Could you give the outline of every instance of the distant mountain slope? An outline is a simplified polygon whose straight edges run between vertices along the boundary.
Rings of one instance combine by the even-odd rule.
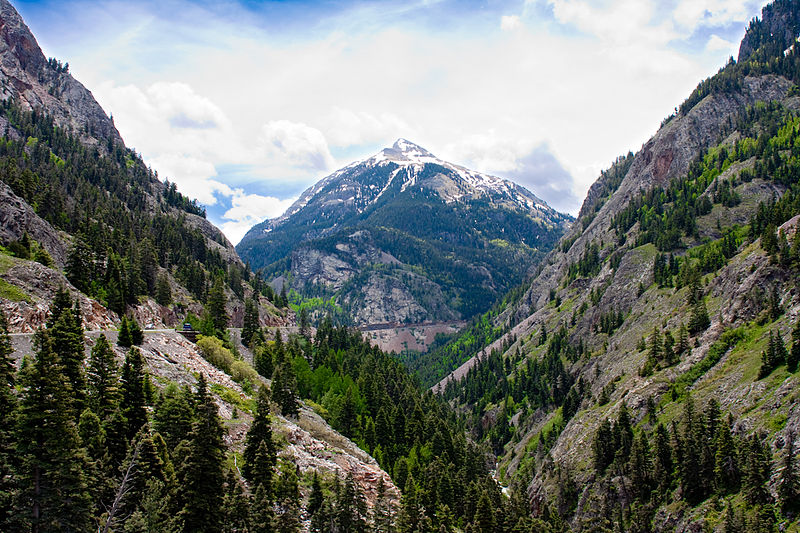
[[[254,269],[265,268],[270,275],[290,274],[292,286],[309,295],[335,296],[337,304],[350,311],[358,325],[446,321],[470,317],[487,309],[495,298],[523,279],[527,269],[553,245],[567,227],[572,219],[553,210],[525,188],[503,179],[475,172],[439,159],[413,143],[402,139],[373,157],[352,164],[328,176],[302,194],[285,215],[253,227],[236,247],[240,254]]]
[[[534,514],[571,531],[747,531],[798,530],[797,516],[784,479],[798,447],[789,444],[800,429],[797,360],[800,356],[800,164],[798,157],[800,122],[800,48],[794,44],[800,30],[800,2],[784,0],[772,3],[748,29],[739,58],[700,85],[639,152],[619,159],[591,188],[576,223],[542,264],[538,274],[455,340],[415,362],[433,385],[443,371],[462,366],[435,386],[452,403],[472,415],[473,435],[490,443],[498,453],[500,479],[530,495]]]

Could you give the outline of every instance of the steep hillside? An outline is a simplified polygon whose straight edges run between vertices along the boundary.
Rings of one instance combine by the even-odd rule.
[[[469,170],[441,160],[415,144],[402,139],[379,154],[336,171],[303,193],[285,215],[253,227],[236,249],[254,268],[263,268],[270,276],[287,275],[293,287],[306,296],[335,297],[335,303],[359,326],[446,322],[468,318],[486,310],[493,300],[521,281],[528,268],[552,246],[568,225],[571,218],[556,212],[527,190],[508,181]]]
[[[639,152],[619,159],[592,187],[576,223],[529,281],[460,337],[416,363],[420,368],[459,368],[435,386],[448,400],[472,416],[473,435],[490,443],[499,455],[499,478],[530,495],[534,514],[571,530],[694,531],[772,531],[775,523],[796,531],[796,479],[790,478],[797,450],[792,438],[800,427],[797,362],[800,352],[800,231],[800,167],[797,159],[800,101],[797,89],[800,55],[795,43],[800,3],[781,0],[764,9],[764,19],[751,23],[739,58],[700,85]],[[444,369],[426,374],[432,386]]]

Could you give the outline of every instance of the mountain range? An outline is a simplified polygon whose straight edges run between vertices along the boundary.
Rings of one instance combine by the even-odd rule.
[[[138,154],[126,148],[112,121],[60,60],[46,59],[11,3],[0,0],[0,222],[0,530],[238,531],[468,531],[799,532],[800,478],[797,461],[800,424],[800,68],[800,1],[775,0],[748,27],[737,57],[699,85],[638,151],[618,157],[591,187],[576,220],[558,213],[520,186],[440,160],[407,139],[334,173],[307,190],[283,216],[254,227],[236,249],[205,218],[203,208],[151,173]],[[338,322],[363,327],[466,322],[460,332],[434,341],[429,351],[390,356]]]

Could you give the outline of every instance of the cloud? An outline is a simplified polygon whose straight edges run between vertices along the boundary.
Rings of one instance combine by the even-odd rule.
[[[501,16],[501,29],[504,31],[512,31],[517,29],[521,27],[522,23],[520,17],[517,15],[511,15],[507,16]]]
[[[737,48],[738,50],[738,46],[734,43],[724,39],[713,33],[706,44],[706,50],[711,52],[720,51],[730,51],[732,54]]]
[[[581,200],[576,192],[577,184],[570,172],[563,166],[545,143],[536,143],[528,139],[514,139],[501,137],[493,131],[486,134],[470,136],[465,142],[449,147],[448,154],[472,168],[513,181],[525,187],[559,211],[576,213],[579,208]]]
[[[331,145],[343,147],[353,145],[361,145],[369,143],[387,142],[388,140],[400,137],[414,137],[415,133],[413,128],[395,114],[387,112],[383,112],[375,114],[364,111],[356,111],[335,106],[322,121],[322,128],[325,132],[325,138],[329,140]]]
[[[324,136],[319,130],[302,123],[293,122],[286,120],[278,120],[269,122],[263,126],[260,140],[263,147],[269,157],[279,159],[291,165],[318,171],[324,171],[332,169],[334,165],[334,160],[330,152]]]
[[[241,189],[237,189],[233,192],[232,207],[226,211],[222,217],[225,221],[220,225],[222,230],[231,242],[238,243],[248,230],[253,226],[267,219],[277,217],[284,213],[297,198],[280,199],[273,197],[254,194],[247,194]]]
[[[673,16],[677,23],[691,31],[700,26],[721,26],[741,21],[747,21],[752,15],[754,0],[681,0],[673,12]],[[759,1],[759,7],[765,5],[769,1]]]

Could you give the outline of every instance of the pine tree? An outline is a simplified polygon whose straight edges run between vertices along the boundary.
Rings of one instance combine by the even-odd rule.
[[[166,273],[162,273],[157,277],[155,296],[157,303],[163,306],[169,306],[172,301],[172,293],[168,277]]]
[[[146,399],[144,381],[149,378],[144,369],[144,361],[141,353],[136,347],[131,347],[126,356],[121,375],[122,396],[121,405],[122,413],[127,421],[125,433],[129,442],[147,422]]]
[[[311,490],[309,497],[309,502],[306,510],[309,515],[313,517],[314,514],[321,509],[324,502],[324,495],[317,471],[314,470],[312,481]]]
[[[783,513],[789,515],[795,516],[800,508],[800,475],[798,475],[795,452],[795,433],[789,432],[785,446],[785,451],[778,489],[778,497]]]
[[[88,295],[93,277],[94,266],[93,255],[90,248],[82,238],[76,237],[68,253],[65,268],[65,273],[67,278],[73,286],[82,292]]]
[[[86,378],[83,367],[83,362],[85,354],[81,313],[76,299],[74,307],[60,311],[52,326],[48,326],[49,335],[63,371],[71,385],[73,401],[73,413],[76,420],[83,409],[86,391]]]
[[[16,480],[12,477],[15,460],[13,427],[15,422],[14,417],[17,401],[14,391],[14,364],[11,358],[13,350],[8,332],[8,326],[5,314],[0,310],[0,530],[11,531],[10,523],[12,510],[13,497],[15,490]]]
[[[142,330],[135,318],[130,318],[128,321],[128,327],[131,341],[132,345],[138,346],[143,344],[144,339],[144,335]]]
[[[381,476],[378,482],[377,492],[375,505],[373,509],[373,528],[376,533],[389,533],[394,530],[393,510],[387,494],[383,477]]]
[[[273,439],[271,424],[269,392],[266,386],[262,386],[258,392],[253,422],[247,434],[245,442],[245,448],[243,453],[244,463],[242,470],[244,477],[254,485],[263,484],[267,497],[271,497],[273,484],[272,485],[273,473],[277,459],[276,446]]]
[[[211,320],[216,335],[222,337],[228,327],[229,319],[225,306],[227,299],[225,295],[222,277],[218,277],[209,292],[205,310]]]
[[[654,449],[653,474],[654,480],[658,488],[659,495],[663,497],[669,490],[672,485],[674,465],[672,454],[672,450],[670,446],[668,433],[664,425],[659,423],[655,430]]]
[[[419,499],[418,488],[411,474],[406,479],[405,489],[402,494],[397,526],[399,533],[421,533],[430,531],[430,521],[427,517]]]
[[[274,529],[276,533],[294,533],[300,530],[300,496],[298,484],[297,468],[293,461],[283,461],[280,468],[280,473],[275,484],[275,505],[276,511],[274,523]]]
[[[279,407],[282,414],[287,417],[297,417],[299,410],[299,404],[297,396],[297,390],[296,379],[293,367],[288,355],[285,355],[273,374],[272,391],[272,401]]]
[[[265,347],[263,343],[257,343],[253,350],[254,368],[263,378],[271,379],[273,375],[273,362],[272,355],[269,350]]]
[[[119,377],[119,370],[114,353],[105,335],[101,334],[91,352],[87,373],[88,389],[88,405],[98,416],[102,421],[111,415],[118,405],[120,400]]]
[[[274,533],[274,520],[275,520],[272,502],[265,489],[263,484],[259,483],[256,488],[251,511],[251,516],[250,521],[253,533]],[[312,532],[314,530],[312,524]]]
[[[484,490],[479,499],[476,508],[473,524],[476,532],[485,533],[494,533],[496,529],[496,525],[493,507],[487,492]]]
[[[796,371],[800,362],[800,318],[792,332],[792,344],[787,357],[787,370],[793,373]],[[796,235],[800,235],[800,231],[798,231]]]
[[[761,435],[753,434],[748,441],[745,469],[743,481],[743,489],[746,501],[752,505],[760,505],[769,503],[770,496],[766,486],[770,475],[770,462],[763,444]]]
[[[737,449],[730,428],[730,423],[726,424],[720,424],[717,429],[715,440],[715,445],[716,451],[715,455],[714,482],[716,490],[719,495],[723,495],[732,494],[738,492],[741,480],[741,474],[740,470]]]
[[[34,337],[37,357],[20,371],[20,406],[16,425],[17,477],[20,489],[20,513],[26,523],[25,527],[34,533],[56,530],[85,531],[91,529],[90,512],[91,506],[85,474],[88,467],[86,455],[80,444],[74,417],[72,416],[71,387],[54,348],[53,342],[46,330],[39,330]]]
[[[225,446],[223,440],[224,430],[218,415],[216,405],[208,392],[205,378],[202,374],[198,380],[195,402],[196,406],[196,417],[189,439],[187,454],[180,469],[178,498],[181,508],[178,517],[182,524],[182,528],[186,533],[195,531],[216,532],[221,531],[222,507],[222,497],[224,489],[224,472]]]
[[[300,310],[298,321],[299,325],[299,332],[302,337],[308,338],[310,334],[310,328],[308,312],[306,308],[302,307]]]
[[[363,496],[355,483],[352,473],[349,472],[339,496],[336,507],[336,523],[339,530],[357,533],[365,533],[367,529],[366,516],[366,503]]]
[[[194,398],[188,387],[180,389],[174,383],[170,383],[160,394],[154,406],[153,427],[163,438],[169,449],[174,450],[182,440],[188,439],[191,431],[194,417]]]
[[[117,341],[117,345],[122,347],[129,348],[133,345],[133,340],[129,326],[127,317],[123,315],[120,323],[118,337]]]
[[[259,314],[258,305],[254,298],[250,298],[245,301],[245,309],[243,321],[243,326],[241,332],[241,342],[246,346],[250,346],[254,336],[255,336],[259,328]]]
[[[223,508],[224,514],[222,531],[225,533],[237,533],[249,531],[250,527],[250,504],[236,475],[233,470],[229,470],[226,479],[226,490],[223,502]]]

